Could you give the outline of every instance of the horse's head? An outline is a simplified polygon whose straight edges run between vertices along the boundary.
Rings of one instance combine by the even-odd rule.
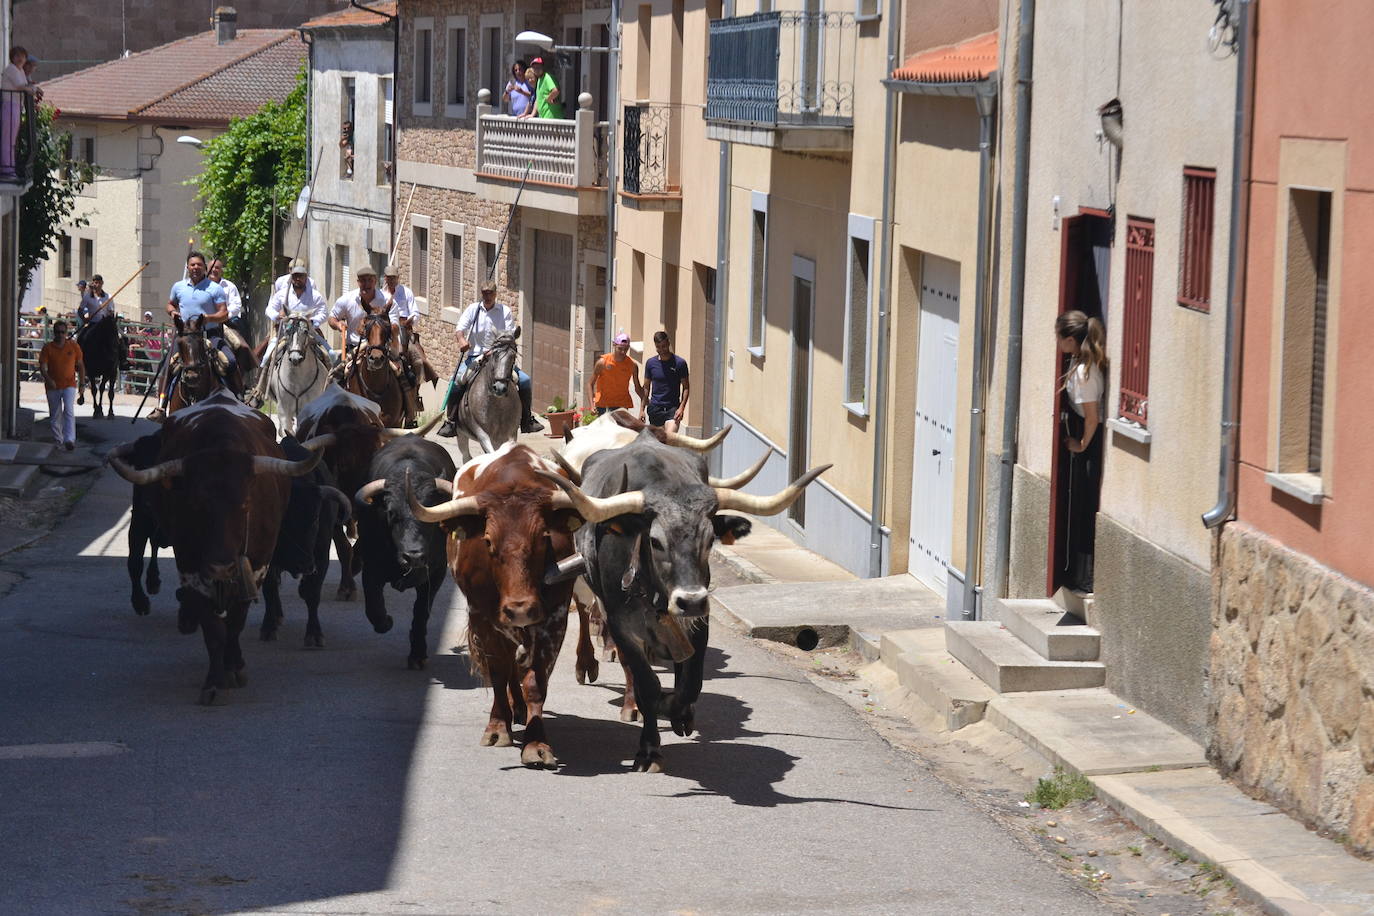
[[[392,331],[388,308],[381,312],[371,313],[365,317],[361,334],[364,359],[369,370],[380,371],[387,363]]]
[[[203,316],[197,316],[184,323],[180,318],[174,319],[178,334],[175,346],[181,365],[181,386],[186,393],[208,393],[214,374],[209,364],[207,343],[203,328]]]
[[[286,346],[286,357],[292,365],[302,364],[309,350],[312,324],[308,315],[302,312],[293,312],[282,321],[279,331],[279,336]]]
[[[490,389],[492,394],[499,397],[505,396],[509,391],[514,374],[515,361],[518,354],[517,340],[520,330],[517,326],[513,332],[505,332],[496,336],[489,348],[488,361],[491,365]]]

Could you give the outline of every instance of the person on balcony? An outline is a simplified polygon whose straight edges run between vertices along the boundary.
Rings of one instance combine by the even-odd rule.
[[[545,72],[543,57],[535,57],[529,66],[534,70],[536,81],[535,107],[537,118],[563,119],[564,115],[561,93],[556,80],[551,73]]]
[[[524,119],[537,117],[537,112],[534,100],[536,94],[538,79],[534,69],[531,67],[525,70],[525,91],[530,99],[523,113],[518,116],[519,119]]]
[[[0,107],[0,180],[14,180],[18,177],[15,162],[15,149],[23,112],[23,101],[19,93],[26,93],[40,101],[42,97],[42,90],[28,79],[24,69],[29,58],[26,50],[19,45],[10,49],[9,63],[0,76],[0,89],[4,90],[3,103]]]
[[[506,103],[508,114],[515,117],[523,117],[527,111],[531,110],[533,95],[526,78],[527,62],[519,58],[512,66],[510,76],[503,92],[502,101]]]

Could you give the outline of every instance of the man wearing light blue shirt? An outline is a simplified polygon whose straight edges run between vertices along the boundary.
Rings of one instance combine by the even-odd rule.
[[[213,346],[227,357],[229,374],[238,366],[232,347],[223,338],[222,325],[229,317],[227,296],[223,287],[208,277],[206,259],[200,252],[193,251],[187,256],[187,278],[173,284],[166,311],[173,320],[179,319],[185,324],[198,317],[203,319],[202,329]],[[149,419],[158,420],[165,418],[165,398],[177,381],[173,377],[160,393],[159,407],[149,415]]]

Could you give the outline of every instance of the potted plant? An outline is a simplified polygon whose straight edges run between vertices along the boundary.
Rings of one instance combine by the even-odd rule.
[[[560,395],[556,396],[554,401],[544,413],[544,419],[549,423],[549,429],[546,435],[552,438],[563,438],[567,430],[575,426],[576,405],[566,405]]]

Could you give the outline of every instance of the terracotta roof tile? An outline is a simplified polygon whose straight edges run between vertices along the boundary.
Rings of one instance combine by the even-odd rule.
[[[909,58],[904,65],[892,73],[892,79],[907,82],[945,83],[974,82],[986,79],[996,71],[998,64],[998,33],[994,31],[953,44],[923,51]]]
[[[339,11],[317,17],[306,22],[300,27],[304,29],[372,26],[381,25],[387,22],[385,15],[397,15],[397,0],[385,0],[385,2],[371,2],[371,0],[359,0],[369,7],[384,15],[377,15],[360,10],[354,7],[349,7]]]
[[[44,82],[45,101],[60,109],[64,116],[131,120],[150,119],[227,124],[231,117],[249,114],[270,99],[280,100],[288,93],[307,54],[294,29],[240,29],[234,41],[217,45],[213,32],[208,31]]]

